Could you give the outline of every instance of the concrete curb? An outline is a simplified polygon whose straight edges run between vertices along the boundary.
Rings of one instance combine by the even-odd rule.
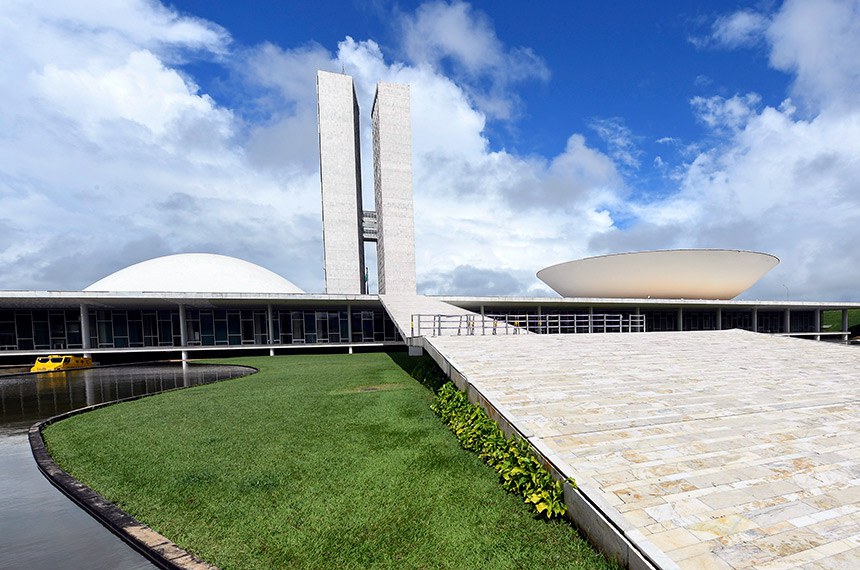
[[[30,446],[39,471],[58,489],[80,507],[157,567],[166,570],[218,570],[217,567],[199,559],[125,512],[93,490],[74,478],[57,465],[48,452],[42,434],[45,427],[73,416],[116,404],[135,400],[184,388],[184,387],[157,393],[140,395],[78,409],[55,416],[31,426],[28,433]],[[248,375],[258,372],[256,368],[249,366],[242,366],[251,370]]]

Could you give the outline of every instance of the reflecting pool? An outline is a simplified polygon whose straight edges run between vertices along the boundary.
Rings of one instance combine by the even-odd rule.
[[[75,409],[103,402],[247,375],[252,370],[240,367],[203,365],[158,364],[96,368],[58,373],[28,374],[0,376],[0,568],[43,569],[150,569],[155,567],[106,529],[52,486],[37,469],[29,447],[27,429],[38,421]]]

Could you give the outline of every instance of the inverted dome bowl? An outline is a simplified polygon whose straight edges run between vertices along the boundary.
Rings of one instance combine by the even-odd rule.
[[[550,266],[537,272],[537,276],[550,287],[564,297],[691,299],[726,300],[734,298],[749,288],[779,263],[779,258],[769,254],[749,251],[714,249],[683,249],[676,250],[634,252],[591,257]]]

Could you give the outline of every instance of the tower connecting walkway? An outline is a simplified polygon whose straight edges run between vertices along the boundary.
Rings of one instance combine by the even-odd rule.
[[[575,478],[579,489],[566,488],[566,500],[575,521],[601,549],[631,568],[692,569],[860,568],[860,386],[857,382],[860,352],[854,347],[731,330],[632,334],[425,335],[409,339],[414,346],[422,346],[464,390],[508,431],[526,437],[558,476]],[[451,306],[427,299],[417,302],[389,298],[382,301],[400,327],[417,311],[451,312]]]

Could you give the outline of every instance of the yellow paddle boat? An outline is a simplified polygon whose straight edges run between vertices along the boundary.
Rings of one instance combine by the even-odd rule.
[[[51,356],[38,357],[30,370],[32,372],[43,372],[62,371],[70,369],[88,368],[93,366],[92,358],[67,355],[49,355]]]

